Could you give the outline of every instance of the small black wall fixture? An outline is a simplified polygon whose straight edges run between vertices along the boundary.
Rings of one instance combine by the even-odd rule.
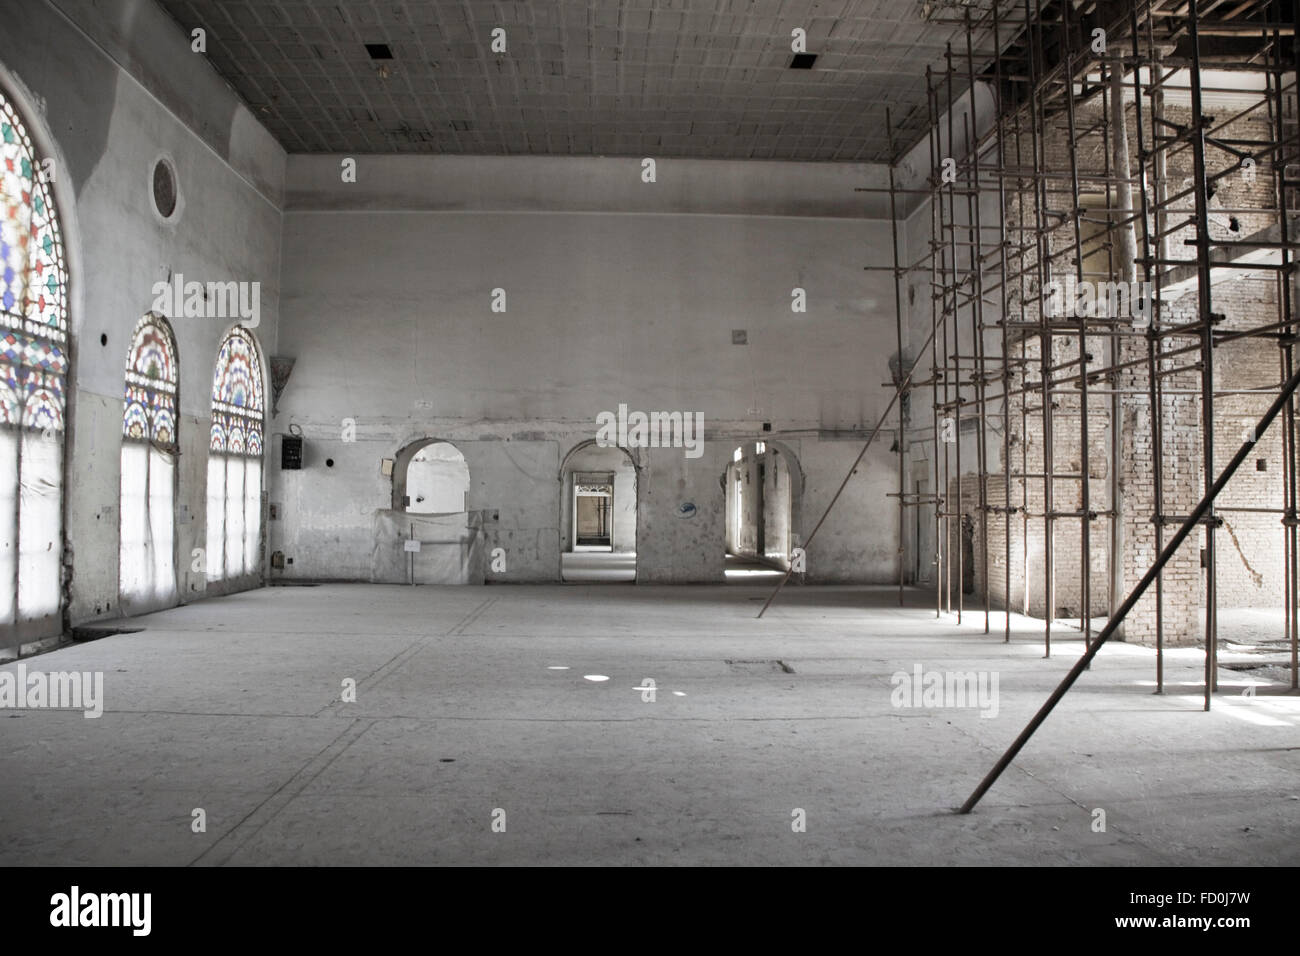
[[[298,470],[302,469],[303,453],[303,440],[302,436],[284,435],[282,439],[281,452],[281,470]]]

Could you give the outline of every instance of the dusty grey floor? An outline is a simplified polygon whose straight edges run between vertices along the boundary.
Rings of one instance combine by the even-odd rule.
[[[1013,644],[982,633],[983,615],[937,620],[919,592],[901,610],[891,589],[791,588],[761,622],[753,619],[765,590],[744,587],[514,586],[446,588],[354,585],[266,589],[139,618],[144,629],[26,659],[27,669],[104,671],[106,711],[98,720],[64,710],[0,710],[0,863],[11,864],[989,864],[1296,864],[1300,858],[1300,698],[1265,684],[1250,698],[1237,693],[1253,677],[1224,670],[1214,711],[1200,712],[1198,651],[1170,652],[1170,695],[1153,697],[1153,655],[1144,648],[1110,645],[972,816],[952,814],[1074,661],[1082,646],[1059,629],[1053,658],[1045,661],[1033,623],[1016,618]],[[998,716],[970,707],[893,707],[891,674],[927,671],[985,671],[999,675]],[[339,700],[348,678],[357,681],[356,703]],[[192,831],[194,809],[206,813],[206,833]],[[804,812],[807,832],[793,832],[796,809]],[[1095,809],[1105,810],[1105,832],[1095,832]],[[647,677],[656,683],[653,703],[641,689]]]

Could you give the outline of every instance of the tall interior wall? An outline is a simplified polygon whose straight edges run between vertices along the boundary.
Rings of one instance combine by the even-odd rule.
[[[381,462],[425,434],[451,441],[464,453],[472,477],[466,508],[484,511],[488,549],[503,548],[506,570],[488,574],[493,581],[549,581],[559,579],[561,502],[560,463],[573,446],[596,437],[601,413],[674,412],[704,417],[701,446],[631,448],[638,467],[637,563],[640,582],[721,581],[725,554],[724,473],[739,443],[780,440],[805,475],[800,525],[789,537],[796,548],[836,491],[889,397],[890,357],[897,347],[890,277],[862,267],[889,259],[889,224],[853,188],[883,183],[883,169],[859,165],[663,160],[652,183],[643,182],[641,160],[525,157],[358,157],[356,182],[343,182],[341,156],[294,156],[289,158],[280,351],[297,359],[271,431],[303,430],[307,449],[303,471],[271,471],[271,550],[284,553],[283,578],[369,580],[376,560],[375,515],[391,498]],[[871,449],[808,555],[807,581],[885,583],[897,576],[897,519],[880,505],[894,489],[897,460],[886,439]],[[806,296],[806,311],[794,311],[796,288]]]

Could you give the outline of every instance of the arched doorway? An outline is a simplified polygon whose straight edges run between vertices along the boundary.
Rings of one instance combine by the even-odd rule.
[[[392,475],[393,497],[390,520],[398,541],[388,543],[400,546],[402,553],[393,555],[401,565],[400,578],[412,584],[484,584],[486,563],[481,511],[471,511],[467,500],[471,490],[471,475],[465,455],[453,443],[437,438],[426,437],[409,443],[395,457]]]
[[[591,439],[572,448],[562,461],[560,473],[560,521],[561,579],[566,582],[585,583],[635,582],[636,577],[637,475],[635,462],[625,448],[599,446]]]
[[[791,449],[780,443],[754,441],[741,444],[735,449],[722,478],[725,500],[726,581],[742,583],[761,583],[779,578],[791,565],[795,550],[799,546],[798,525],[799,505],[802,494],[803,476],[797,458]]]

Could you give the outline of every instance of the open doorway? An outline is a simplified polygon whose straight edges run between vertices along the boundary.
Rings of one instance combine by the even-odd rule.
[[[735,449],[723,477],[726,506],[725,550],[726,564],[725,577],[728,582],[761,583],[778,579],[791,565],[798,542],[795,528],[798,503],[802,488],[802,474],[793,452],[785,447],[762,441],[744,443]]]
[[[637,477],[635,465],[627,451],[616,447],[602,447],[589,440],[578,445],[565,456],[560,473],[561,501],[560,529],[561,579],[566,582],[587,583],[634,582],[636,577]]]
[[[483,584],[485,555],[480,512],[467,510],[472,486],[469,466],[464,454],[452,443],[435,438],[423,438],[404,446],[396,455],[392,471],[393,505],[389,520],[395,535],[384,535],[384,548],[394,549],[387,557],[410,584]]]
[[[572,551],[613,552],[613,514],[615,487],[614,472],[585,473],[575,471],[571,484],[573,492],[572,511]]]

